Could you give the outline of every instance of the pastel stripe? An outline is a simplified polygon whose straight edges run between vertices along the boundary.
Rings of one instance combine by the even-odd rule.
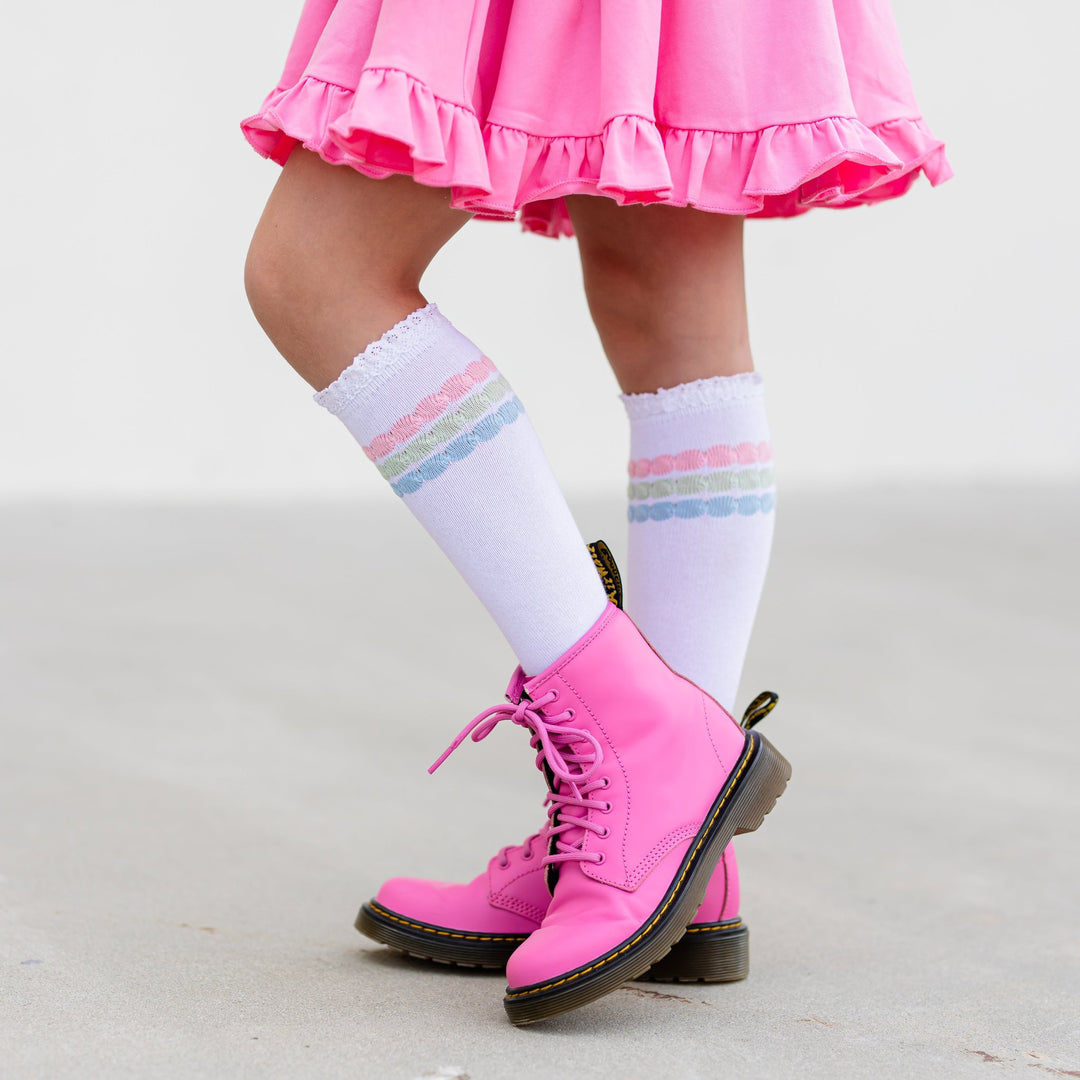
[[[643,458],[629,462],[629,475],[634,478],[644,478],[650,475],[664,476],[674,472],[691,472],[707,466],[714,469],[735,465],[749,465],[772,462],[772,449],[769,441],[759,443],[744,442],[736,445],[718,444],[705,449],[688,449],[673,455],[668,454],[652,458]]]
[[[482,355],[479,359],[469,363],[462,372],[449,377],[438,390],[422,399],[412,412],[396,420],[388,431],[372,439],[371,443],[363,448],[366,455],[373,461],[387,454],[419,432],[424,426],[437,419],[455,402],[466,396],[473,386],[484,381],[496,372],[495,364],[486,356]]]
[[[380,472],[389,481],[421,461],[442,443],[452,438],[464,429],[468,423],[479,418],[495,404],[511,393],[511,388],[503,375],[499,374],[496,378],[487,383],[476,393],[467,398],[454,412],[446,414],[427,430],[413,438],[403,449],[376,464]]]
[[[761,469],[722,470],[714,472],[685,475],[660,480],[639,482],[631,481],[628,485],[628,495],[631,500],[642,500],[680,495],[708,494],[738,490],[748,491],[772,486],[774,482],[774,470],[771,466]]]
[[[629,522],[664,521],[674,518],[691,519],[707,516],[719,518],[737,515],[744,516],[771,512],[775,506],[775,494],[768,492],[760,495],[720,496],[707,499],[694,498],[675,501],[668,501],[632,506],[627,509]]]
[[[431,456],[420,465],[391,484],[392,489],[400,496],[413,493],[421,488],[425,482],[436,478],[449,469],[454,463],[468,457],[482,442],[487,442],[496,437],[502,428],[515,422],[525,412],[517,396],[513,396],[502,404],[498,409],[483,417],[472,429],[457,436],[441,450]]]

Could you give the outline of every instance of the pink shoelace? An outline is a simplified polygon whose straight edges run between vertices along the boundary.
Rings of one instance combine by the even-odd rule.
[[[556,780],[555,789],[547,795],[549,827],[527,839],[526,846],[537,836],[555,837],[555,851],[544,856],[544,864],[574,860],[603,863],[603,853],[581,851],[587,830],[603,837],[608,835],[609,829],[589,819],[589,811],[609,812],[612,804],[589,797],[597,790],[609,787],[609,778],[595,776],[603,760],[603,751],[597,739],[588,731],[566,724],[575,716],[572,708],[548,715],[544,710],[558,699],[559,691],[553,688],[534,701],[524,697],[517,703],[499,704],[480,713],[464,728],[428,770],[432,774],[469,737],[475,742],[483,741],[502,721],[507,720],[531,730],[530,745],[537,750],[536,765],[542,770],[545,763]],[[499,853],[503,859],[510,848],[504,848]]]
[[[510,863],[509,854],[516,849],[521,849],[521,858],[526,861],[530,860],[535,857],[534,844],[540,840],[545,850],[547,845],[548,830],[546,825],[540,832],[532,834],[519,844],[504,846],[497,852],[498,866],[504,869],[508,867]]]

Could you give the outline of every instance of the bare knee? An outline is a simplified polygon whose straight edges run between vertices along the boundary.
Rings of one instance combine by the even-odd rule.
[[[612,200],[580,195],[567,199],[578,240],[584,284],[589,309],[611,366],[625,393],[647,392],[695,379],[753,370],[748,337],[742,257],[742,219],[668,206],[618,206]]]
[[[419,290],[420,275],[440,248],[471,216],[450,208],[448,191],[421,186],[405,175],[373,180],[345,166],[330,166],[310,152],[296,149],[287,161],[251,240],[244,268],[244,286],[254,315],[277,349],[309,383],[319,389],[333,380],[365,346],[426,301]]]
[[[323,274],[313,253],[306,249],[301,239],[289,236],[287,229],[281,227],[268,207],[250,242],[244,266],[244,288],[253,314],[275,346],[282,348],[290,336],[303,333],[305,323],[318,318],[317,295]]]
[[[274,338],[275,317],[289,306],[289,272],[287,264],[273,243],[266,239],[260,222],[250,242],[244,266],[244,285],[247,298],[253,313],[272,341]]]
[[[264,217],[251,240],[244,266],[244,287],[253,315],[277,350],[310,385],[319,391],[331,383],[369,343],[426,301],[417,284],[407,276],[387,277],[345,263],[299,238],[289,238],[287,231],[275,227],[274,217]]]

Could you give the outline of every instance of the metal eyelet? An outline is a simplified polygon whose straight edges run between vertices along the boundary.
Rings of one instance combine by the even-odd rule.
[[[606,801],[602,804],[599,804],[598,808],[600,812],[606,814],[611,812],[612,808],[612,803]]]
[[[597,865],[603,864],[606,860],[606,855],[602,852],[598,853],[598,858],[593,861]]]
[[[599,838],[607,838],[610,834],[610,828],[605,826],[601,830],[596,833]]]

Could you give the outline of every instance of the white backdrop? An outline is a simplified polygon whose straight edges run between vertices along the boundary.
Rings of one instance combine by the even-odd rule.
[[[250,150],[237,129],[280,73],[301,0],[159,6],[120,0],[89,4],[62,1],[5,11],[0,42],[6,134],[3,171],[3,362],[0,366],[0,495],[8,497],[137,497],[392,496],[337,423],[311,402],[309,390],[275,353],[248,311],[240,279],[247,241],[279,169]],[[748,222],[752,346],[766,382],[781,483],[788,488],[893,480],[923,484],[998,479],[1031,486],[1080,475],[1077,273],[1075,41],[1080,34],[1080,7],[1065,0],[1018,6],[994,0],[897,0],[895,8],[922,110],[947,147],[957,176],[935,191],[924,181],[894,204],[843,211],[817,210],[798,220]],[[568,491],[585,495],[591,482],[621,490],[626,454],[623,414],[582,298],[575,242],[523,235],[516,224],[472,222],[444,250],[425,278],[424,291],[498,362],[523,398]]]

